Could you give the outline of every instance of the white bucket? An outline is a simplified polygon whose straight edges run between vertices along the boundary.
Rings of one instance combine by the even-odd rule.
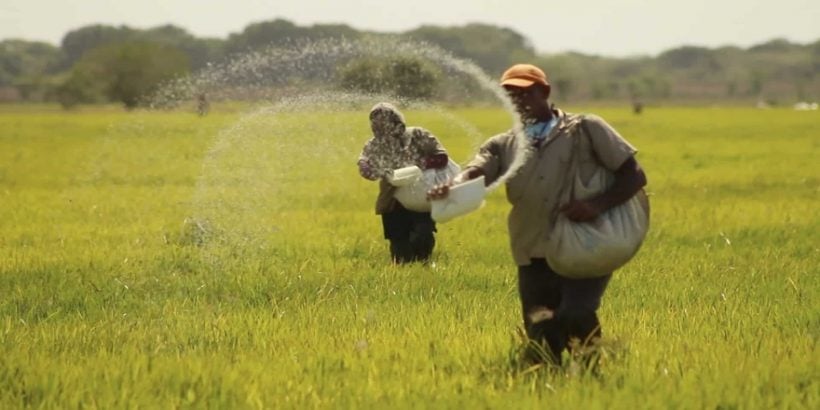
[[[483,176],[476,178],[458,185],[451,186],[447,197],[443,199],[431,201],[432,205],[431,216],[436,222],[443,223],[476,210],[483,206],[486,193],[486,189]]]
[[[391,185],[399,187],[411,184],[417,180],[422,174],[421,169],[417,166],[410,166],[394,170],[389,174],[386,177],[387,180]]]

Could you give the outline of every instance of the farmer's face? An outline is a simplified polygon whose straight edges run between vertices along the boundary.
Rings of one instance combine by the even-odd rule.
[[[377,137],[399,136],[404,130],[403,124],[393,115],[391,113],[383,111],[376,111],[370,118],[372,133]]]
[[[536,118],[540,116],[545,112],[549,111],[549,106],[547,101],[548,93],[546,88],[537,84],[527,87],[503,86],[519,114],[526,120]]]

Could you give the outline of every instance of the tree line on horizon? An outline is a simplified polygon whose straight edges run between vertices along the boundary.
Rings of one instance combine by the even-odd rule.
[[[327,39],[402,38],[434,44],[458,57],[471,60],[491,76],[498,76],[509,65],[520,62],[531,62],[545,69],[554,87],[556,98],[565,101],[638,101],[646,102],[765,101],[770,104],[788,104],[798,101],[816,101],[820,96],[820,39],[812,43],[802,44],[776,39],[746,48],[730,46],[715,48],[680,46],[653,56],[611,57],[570,52],[548,54],[537,52],[525,36],[509,28],[479,23],[448,27],[425,25],[399,34],[361,31],[344,24],[319,24],[301,27],[283,18],[251,24],[224,39],[197,37],[172,24],[142,30],[126,26],[90,25],[66,33],[59,46],[43,42],[12,39],[0,41],[0,102],[57,101],[67,107],[88,103],[122,102],[127,108],[140,104],[139,98],[169,79],[198,71],[247,52],[266,47]],[[433,98],[437,79],[442,75],[433,67],[411,58],[394,61],[385,66],[375,61],[358,61],[339,68],[339,86],[366,91],[388,91],[414,98]],[[400,78],[391,83],[384,78]]]

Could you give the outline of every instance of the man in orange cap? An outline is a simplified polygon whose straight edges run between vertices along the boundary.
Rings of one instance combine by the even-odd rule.
[[[547,264],[545,256],[552,228],[559,212],[576,222],[592,222],[603,212],[630,199],[646,184],[646,176],[633,156],[637,151],[600,117],[566,113],[553,107],[549,102],[551,87],[547,77],[541,69],[529,64],[516,64],[503,73],[501,82],[521,118],[525,138],[518,138],[514,129],[492,137],[482,145],[477,155],[450,184],[463,182],[484,175],[487,186],[510,171],[515,172],[506,182],[506,194],[512,208],[507,220],[513,257],[518,267],[518,283],[524,326],[530,339],[542,348],[547,360],[560,365],[563,350],[568,348],[573,352],[589,351],[585,347],[600,338],[601,330],[596,313],[612,272],[586,279],[572,279],[562,276]],[[600,166],[611,171],[614,181],[609,189],[596,197],[584,200],[574,200],[565,188],[576,177],[568,165],[577,148],[579,155],[578,172],[582,178],[589,178]],[[450,187],[446,184],[435,188],[429,192],[430,199],[441,199],[447,196]],[[526,152],[526,159],[518,169],[511,170],[516,157]]]

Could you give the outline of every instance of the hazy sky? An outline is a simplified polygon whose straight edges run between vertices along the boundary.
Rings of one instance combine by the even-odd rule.
[[[241,31],[248,23],[283,18],[301,25],[320,23],[346,23],[358,29],[396,32],[414,28],[422,24],[461,25],[470,22],[483,22],[509,27],[528,37],[540,52],[556,52],[570,50],[609,55],[653,54],[683,44],[713,47],[724,45],[749,46],[777,37],[804,43],[820,39],[820,0],[782,0],[774,1],[752,0],[540,0],[414,0],[398,1],[376,0],[98,0],[0,0],[0,39],[17,38],[46,41],[57,45],[67,31],[93,23],[99,23],[146,28],[169,23],[180,26],[197,36],[227,37],[229,33]]]

